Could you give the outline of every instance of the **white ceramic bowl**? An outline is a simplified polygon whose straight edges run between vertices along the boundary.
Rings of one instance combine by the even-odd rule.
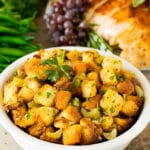
[[[144,106],[140,115],[138,119],[134,125],[128,130],[116,138],[112,140],[96,144],[81,146],[66,146],[58,144],[56,144],[44,141],[41,140],[31,136],[23,131],[13,124],[13,123],[2,108],[1,106],[0,109],[0,122],[5,129],[10,133],[15,140],[23,149],[28,150],[51,150],[49,149],[56,150],[100,150],[122,150],[130,143],[132,139],[142,132],[149,122],[150,106],[150,85],[148,81],[145,77],[140,71],[130,64],[121,58],[110,53],[98,51],[101,55],[106,56],[112,56],[119,59],[123,62],[123,67],[131,72],[135,73],[138,80],[139,80],[144,91],[145,99]],[[2,91],[4,83],[5,83],[21,64],[23,64],[27,59],[28,58],[32,57],[35,53],[33,53],[26,56],[25,56],[11,64],[11,65],[4,70],[0,76],[0,94],[2,97]],[[75,49],[81,51],[85,50],[89,50],[91,48],[75,47],[61,47],[64,49],[70,50]],[[54,48],[50,48],[46,50],[50,50]],[[0,97],[1,100],[3,98],[1,97]]]

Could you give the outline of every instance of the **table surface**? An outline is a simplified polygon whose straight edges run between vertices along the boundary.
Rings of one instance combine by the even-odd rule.
[[[125,150],[150,150],[150,122],[148,125],[142,133],[131,142]],[[0,150],[22,150],[22,148],[18,146],[9,133],[0,125]],[[46,31],[45,23],[44,23],[42,15],[40,16],[39,16],[35,22],[38,27],[38,33],[35,34],[36,38],[35,43],[42,43],[43,47],[45,48],[50,47],[50,40],[47,34],[47,29]],[[147,77],[147,78],[150,82],[150,71],[146,71],[142,73]],[[43,13],[44,12],[40,13],[43,14]],[[149,86],[148,88],[150,88]]]

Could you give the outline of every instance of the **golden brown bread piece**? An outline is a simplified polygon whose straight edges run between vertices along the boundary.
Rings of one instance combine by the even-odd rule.
[[[60,90],[62,91],[57,92],[55,98],[55,107],[60,110],[64,110],[67,106],[71,98],[71,94],[72,96],[71,92],[67,91]]]
[[[79,143],[80,143],[81,135],[81,126],[78,124],[74,124],[76,125],[73,125],[64,130],[63,134],[63,138],[62,138],[64,146],[65,145],[73,145]]]
[[[96,128],[92,122],[89,118],[82,118],[80,121],[80,125],[82,126],[81,135],[81,139],[80,143],[84,145],[86,144],[90,144],[95,142],[97,138],[97,136],[96,131],[95,133]]]

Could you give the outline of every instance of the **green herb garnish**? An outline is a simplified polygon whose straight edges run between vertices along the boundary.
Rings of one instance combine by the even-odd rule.
[[[135,8],[139,6],[145,2],[147,0],[132,0],[132,6]]]
[[[101,90],[100,93],[102,95],[104,95],[105,94],[107,90]]]
[[[123,75],[116,74],[117,80],[121,82],[125,81],[126,79],[127,78]]]
[[[111,114],[112,113],[116,112],[115,111],[115,110],[112,106],[110,109]]]
[[[52,95],[51,94],[50,92],[46,92],[47,99],[48,98]]]
[[[108,78],[111,80],[113,80],[115,77],[115,75],[113,75]]]
[[[88,31],[88,39],[87,46],[90,47],[98,49],[105,51],[112,51],[110,52],[114,51],[112,49],[106,41],[94,31],[92,27],[90,27]]]
[[[80,84],[80,80],[75,78],[73,80],[73,86],[77,89],[78,88]]]
[[[41,61],[41,64],[46,64],[50,65],[52,69],[49,69],[44,72],[45,75],[48,75],[48,80],[52,81],[50,82],[55,82],[59,80],[62,76],[63,75],[64,75],[69,79],[71,79],[72,73],[71,68],[67,65],[65,65],[63,64],[64,60],[64,55],[63,53],[59,53],[56,55],[60,55],[55,57],[57,58],[53,58],[44,60]],[[59,56],[61,55],[61,57]]]
[[[26,117],[27,120],[29,120],[31,116],[32,115],[28,112],[25,117]]]

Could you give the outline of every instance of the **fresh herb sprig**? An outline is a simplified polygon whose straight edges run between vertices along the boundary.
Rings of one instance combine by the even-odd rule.
[[[147,0],[132,0],[132,6],[135,8],[139,6],[145,2]]]
[[[54,58],[42,60],[41,64],[48,64],[50,67],[51,68],[47,70],[43,73],[46,74],[48,76],[48,80],[49,80],[53,83],[57,81],[64,75],[69,79],[71,79],[72,75],[72,73],[71,68],[67,65],[63,63],[64,59],[63,62],[61,56],[60,58],[60,54],[59,52],[56,58]],[[62,56],[63,58],[63,55]]]
[[[106,51],[111,51],[112,53],[113,50],[105,40],[99,35],[94,31],[93,27],[89,27],[88,32],[88,37],[87,46],[90,47]]]

